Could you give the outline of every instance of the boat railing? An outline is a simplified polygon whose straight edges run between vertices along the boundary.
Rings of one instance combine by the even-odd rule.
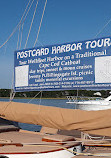
[[[75,96],[67,96],[68,101],[71,102],[73,101],[74,103],[76,100]]]
[[[77,96],[67,96],[68,102],[76,102],[83,101],[87,101],[91,100],[89,101],[94,100],[100,100],[101,102],[102,98],[100,97],[91,97]]]

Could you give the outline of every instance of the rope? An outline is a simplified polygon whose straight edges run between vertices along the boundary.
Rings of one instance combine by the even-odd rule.
[[[96,35],[95,37],[97,37],[105,28],[111,21],[111,17],[110,19],[102,28]]]
[[[25,145],[27,144],[23,144],[23,146],[43,146],[52,147],[56,147],[61,149],[61,148],[73,154],[79,155],[92,156],[101,156],[99,155],[104,156],[111,156],[111,153],[98,153],[94,154],[90,153],[81,153],[74,151],[71,150],[66,148],[67,147],[64,147],[56,145],[40,144],[39,145],[35,144],[29,145],[31,144],[27,145],[29,144]]]
[[[19,29],[18,38],[17,44],[17,48],[18,50],[19,41],[20,33],[20,29],[21,25],[19,25]]]
[[[46,6],[47,2],[47,0],[45,2],[44,8],[41,19],[38,31],[36,39],[33,47],[35,47],[36,43],[37,43],[40,30],[43,18]]]
[[[21,23],[22,25],[21,36],[20,40],[20,44],[19,49],[21,48],[22,36],[23,32],[23,28],[25,20],[29,12],[32,5],[34,1],[35,0],[33,0],[25,16],[23,20],[23,21],[24,22],[20,23],[20,27],[21,27]]]
[[[42,91],[41,91],[40,102],[39,100],[39,105],[41,105],[41,101],[42,95]]]
[[[111,153],[95,153],[97,154],[89,153],[81,153],[74,151],[71,150],[66,147],[61,146],[54,144],[56,145],[52,144],[54,145],[42,144],[21,144],[24,146],[38,146],[39,147],[44,146],[42,147],[46,146],[50,148],[51,147],[56,147],[60,149],[63,149],[73,154],[79,155],[90,156],[111,156]]]
[[[42,90],[41,92],[40,101],[39,102],[38,113],[40,112],[40,108],[42,107],[40,107],[41,103],[42,94]]]
[[[32,99],[30,99],[28,103],[29,103],[38,95],[40,95],[38,94],[42,92],[41,91],[35,95]]]
[[[14,89],[14,84],[13,86],[14,80],[14,74],[13,72],[12,79],[11,89],[10,96],[10,101],[12,101],[15,95],[15,93],[13,89]]]
[[[26,41],[25,45],[25,49],[26,48],[28,40],[31,30],[34,19],[35,15],[37,9],[38,3],[39,0],[37,0],[36,6],[35,9],[31,23],[30,27]]]
[[[16,31],[21,23],[25,14],[27,9],[29,5],[31,0],[29,0],[29,1],[23,14],[19,22],[14,29],[7,39],[0,47],[1,48],[7,43]],[[31,7],[34,0],[33,0],[29,8],[29,10],[28,10],[26,15],[24,19],[25,19]]]
[[[14,89],[11,89],[10,98],[10,102],[13,100],[16,93],[12,90]]]
[[[6,41],[0,46],[1,49],[9,40],[13,35],[18,28],[19,26],[19,32],[20,32],[20,27],[22,23],[22,32],[23,32],[23,25],[24,25],[24,23],[27,16],[28,15],[30,9],[34,1],[34,0],[31,2],[31,5],[30,2],[31,0],[29,0],[28,4],[27,4],[26,8],[22,16],[21,20],[20,21]],[[11,93],[10,93],[10,101],[12,101],[15,95],[15,92],[13,91],[13,79],[14,79],[14,77],[12,77],[12,86],[11,86],[12,88],[11,88]],[[21,41],[22,41],[22,33],[21,33],[20,47],[21,47]],[[17,48],[18,48],[18,44],[19,44],[19,36],[18,36]],[[30,7],[28,8],[29,5],[30,4]],[[26,11],[28,9],[27,14]],[[23,17],[25,18],[23,19]],[[24,21],[22,22],[22,20]],[[14,76],[14,73],[13,76]],[[25,14],[26,13],[26,14]],[[25,16],[25,17],[24,17]]]
[[[38,43],[43,47],[44,46],[38,39]]]
[[[19,50],[21,47],[22,40],[23,28],[24,24],[23,22],[22,27],[21,34],[20,41]]]
[[[33,146],[31,147],[36,146],[40,147],[44,146],[42,147],[46,146],[50,148],[51,147],[52,149],[52,147],[56,148],[54,147],[65,150],[73,154],[85,156],[107,156],[107,157],[111,156],[111,153],[95,153],[97,154],[89,153],[81,153],[74,151],[71,150],[66,147],[61,146],[54,144],[53,145],[47,144],[39,144],[41,143],[35,144],[28,144],[22,143],[24,144],[19,143],[21,144],[14,143],[14,144],[12,142],[12,145],[16,145],[17,147],[19,144],[19,148],[21,145],[21,147],[26,146]],[[8,144],[8,142],[6,143],[2,143],[0,144],[4,146],[7,145],[11,145],[10,141]]]

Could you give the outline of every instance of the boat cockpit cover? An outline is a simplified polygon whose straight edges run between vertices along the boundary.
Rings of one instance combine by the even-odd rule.
[[[111,110],[90,111],[85,111],[77,109],[68,109],[53,107],[39,105],[22,103],[12,102],[0,102],[0,117],[6,119],[13,121],[24,123],[35,124],[41,125],[47,127],[55,128],[65,130],[70,130],[74,129],[82,131],[87,133],[92,134],[107,136],[111,136]]]

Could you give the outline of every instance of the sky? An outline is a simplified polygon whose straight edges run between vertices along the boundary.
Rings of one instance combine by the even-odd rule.
[[[38,41],[35,46],[38,47],[42,45],[43,46],[59,44],[77,41],[81,41],[86,40],[97,38],[111,36],[111,0],[47,0],[47,4],[45,10],[38,38]],[[14,51],[24,49],[27,37],[33,16],[37,0],[34,0],[29,12],[28,13],[23,26],[23,30],[18,28],[13,35],[3,47],[1,46],[8,38],[18,24],[25,10],[29,0],[0,0],[0,57],[0,88],[11,88],[13,81],[14,59]],[[33,48],[39,27],[45,2],[45,0],[39,0],[33,23],[32,26],[26,48]],[[22,32],[22,40],[20,46],[20,41],[17,47],[18,38],[18,34]],[[31,5],[32,0],[30,0]]]

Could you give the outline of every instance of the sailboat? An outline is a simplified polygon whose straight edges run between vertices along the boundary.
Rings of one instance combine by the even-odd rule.
[[[8,102],[0,102],[0,118],[1,116],[0,124],[1,122],[0,135],[0,156],[6,158],[21,158],[25,157],[30,158],[72,158],[76,153],[79,154],[82,150],[82,141],[76,141],[74,137],[62,135],[45,131],[43,132],[34,132],[24,131],[14,126],[6,120],[17,122],[40,125],[51,129],[64,130],[70,131],[71,130],[78,130],[85,133],[102,136],[106,136],[111,137],[111,122],[110,118],[111,110],[93,111],[85,111],[77,109],[66,109],[54,107],[39,105],[13,102],[12,99]],[[111,37],[105,37],[101,38],[76,42],[67,43],[43,47],[37,47],[29,48],[21,50],[16,50],[14,53],[14,92],[12,96],[14,96],[15,92],[32,91],[46,91],[69,90],[83,88],[91,89],[100,88],[107,89],[111,87],[110,72],[110,45]],[[101,62],[104,62],[103,66],[99,67]],[[38,34],[40,30],[40,26],[38,32]]]
[[[79,130],[82,132],[95,135],[98,135],[111,137],[111,125],[110,116],[111,110],[91,111],[86,111],[75,109],[66,109],[39,105],[22,103],[12,102],[0,102],[0,117],[4,119],[5,120],[9,120],[23,123],[36,124],[41,125],[44,127],[49,127],[50,129],[69,130]],[[54,157],[54,158],[58,157],[62,158],[63,157],[72,157],[74,153],[80,154],[82,150],[81,146],[81,142],[75,141],[74,137],[56,134],[48,133],[44,131],[43,133],[35,132],[25,132],[16,128],[11,125],[2,124],[2,119],[1,122],[2,125],[0,129],[1,131],[0,135],[2,139],[1,138],[0,147],[0,155],[5,156],[10,158],[13,157],[25,157],[25,156],[34,158],[37,157],[46,157],[50,158]]]
[[[32,158],[65,158],[72,158],[72,157],[77,154],[74,152],[81,152],[81,142],[76,142],[73,136],[69,136],[57,134],[58,129],[52,128],[48,128],[47,130],[46,126],[43,126],[42,130],[39,132],[25,131],[20,129],[18,126],[16,118],[15,119],[5,118],[5,113],[7,108],[7,111],[10,105],[10,111],[12,108],[12,114],[9,111],[10,115],[10,116],[13,115],[14,117],[18,115],[17,113],[19,112],[19,115],[22,119],[26,117],[21,112],[25,111],[28,107],[26,106],[24,110],[20,107],[18,108],[24,111],[22,111],[18,111],[17,105],[18,107],[18,103],[16,104],[16,103],[12,101],[15,94],[15,92],[12,88],[12,90],[9,102],[0,102],[1,109],[3,110],[0,114],[0,157],[9,158],[25,158],[23,157]],[[36,88],[38,83],[44,82],[44,80],[39,78],[39,72],[43,74],[45,68],[47,68],[48,64],[43,64],[44,59],[40,58],[36,58],[37,54],[41,56],[43,55],[47,55],[48,54],[48,50],[47,48],[43,48],[35,50],[35,47],[32,52],[26,52],[28,53],[22,51],[22,54],[19,50],[18,53],[17,58],[20,59],[19,63],[20,65],[16,67],[14,71],[16,80],[15,79],[14,84],[16,88],[20,86],[22,88],[28,84],[28,78],[34,78],[31,74],[35,74],[35,70],[31,69],[29,70],[29,65],[32,63],[41,63],[41,67],[43,67],[43,69],[40,69],[36,70],[37,74],[36,79],[35,77],[36,84]],[[20,49],[22,38],[22,33],[20,35],[20,29],[23,33],[23,28],[25,20],[32,5],[34,1],[35,0],[29,1],[23,15],[20,21],[6,41],[0,47],[0,48],[4,46],[9,40],[13,35],[18,28],[19,28],[19,32],[17,46],[17,50]],[[29,31],[27,37],[26,43],[25,44],[25,48],[27,45],[28,39],[30,34],[36,11],[38,4],[38,0],[37,0]],[[47,2],[47,0],[45,2],[45,3],[37,35],[34,45],[37,43],[39,33]],[[19,105],[24,105],[28,105],[31,116],[32,114],[35,118],[40,116],[35,116],[33,114],[35,105],[31,104],[22,104],[20,103]],[[28,61],[24,61],[21,59],[28,55],[30,56],[30,53],[32,54],[33,52],[34,59],[29,58]],[[30,123],[33,124],[35,119],[31,119],[27,112],[27,121],[30,120]],[[16,112],[13,111],[12,104],[16,107]],[[40,106],[39,107],[37,111],[39,112],[37,113],[41,113]],[[30,72],[30,75],[26,74]],[[23,91],[27,91],[25,88]],[[38,123],[40,122],[36,123],[34,124],[40,124]],[[22,77],[21,75],[20,73],[22,73]],[[49,59],[50,61],[50,56]]]
[[[94,87],[110,87],[110,83],[106,84],[97,83],[98,78],[98,74],[93,73],[93,68],[97,67],[99,63],[97,62],[94,67],[91,64],[89,67],[92,69],[84,72],[78,71],[73,72],[68,69],[73,69],[73,64],[76,64],[76,68],[78,67],[82,67],[80,60],[70,60],[75,51],[73,49],[74,43],[70,43],[70,52],[62,52],[62,55],[60,56],[61,52],[61,48],[66,47],[68,50],[69,44],[65,44],[54,46],[49,46],[16,51],[15,50],[14,57],[14,92],[27,91],[36,90],[41,91],[62,90],[75,89],[75,87],[92,87],[92,81]],[[94,135],[105,136],[111,137],[111,124],[110,118],[111,110],[87,111],[76,109],[67,109],[40,105],[21,103],[11,101],[9,102],[0,102],[0,117],[3,119],[18,122],[39,125],[53,129],[64,130],[78,130],[82,132]],[[56,134],[50,135],[46,133],[39,134],[35,133],[21,132],[16,129],[16,131],[12,131],[1,133],[1,138],[6,141],[1,143],[1,149],[0,154],[9,157],[42,157],[46,157],[50,158],[63,157],[72,157],[75,152],[79,147],[79,154],[81,150],[81,142],[74,141],[74,137],[60,135]],[[93,80],[87,81],[75,81],[68,82],[73,78],[77,79],[81,79],[75,76],[78,74],[82,76],[82,77],[88,75],[88,77],[94,79],[95,74],[96,80],[95,85]],[[106,55],[104,58],[104,53],[101,57],[106,59]],[[69,64],[69,66],[65,66],[64,64]],[[70,59],[67,55],[71,55]],[[99,57],[99,60],[104,60]],[[54,54],[56,53],[59,47],[58,53]],[[80,83],[86,83],[84,84],[81,85]],[[110,38],[104,38],[105,40]],[[80,44],[86,43],[86,41],[82,43]],[[68,78],[70,80],[67,82]],[[78,85],[73,84],[75,83],[78,84]],[[96,39],[97,41],[100,39]],[[66,49],[63,50],[66,51]]]

